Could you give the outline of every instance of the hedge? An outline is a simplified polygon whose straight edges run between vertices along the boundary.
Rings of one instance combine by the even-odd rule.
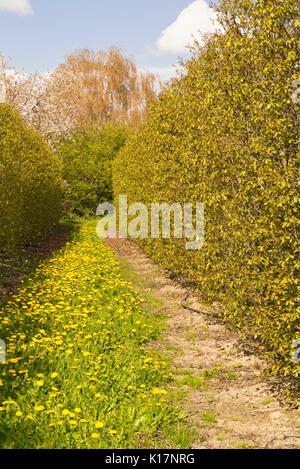
[[[59,158],[42,138],[32,130],[26,127],[21,118],[7,104],[0,104],[0,251],[9,251],[15,249],[17,245],[29,242],[41,235],[45,234],[59,221],[62,190],[62,168]]]
[[[125,142],[127,134],[127,130],[123,127],[106,124],[100,127],[83,128],[74,131],[72,135],[63,141],[58,147],[64,166],[64,178],[66,182],[66,187],[64,201],[64,211],[70,215],[95,215],[97,207],[102,202],[112,201],[113,197],[112,190],[112,161]]]
[[[139,240],[144,249],[167,269],[192,283],[208,302],[217,301],[223,305],[223,317],[244,334],[250,334],[266,347],[262,348],[271,360],[271,372],[292,376],[299,375],[299,365],[292,358],[292,345],[300,338],[299,317],[299,283],[297,273],[299,266],[299,187],[298,183],[299,141],[299,107],[292,98],[294,80],[300,77],[297,71],[299,55],[299,6],[297,0],[278,1],[274,0],[222,0],[217,8],[219,22],[224,29],[206,38],[203,46],[196,45],[191,58],[183,64],[184,74],[171,81],[151,107],[149,121],[130,138],[115,160],[113,167],[113,182],[116,204],[119,194],[128,194],[128,204],[138,201],[149,205],[154,202],[203,202],[205,206],[205,244],[199,251],[186,251],[183,240]]]

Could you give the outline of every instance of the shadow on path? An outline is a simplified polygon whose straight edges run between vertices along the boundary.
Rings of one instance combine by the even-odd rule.
[[[51,234],[43,237],[33,243],[20,246],[17,251],[11,254],[5,254],[0,252],[0,302],[2,302],[19,288],[22,280],[31,275],[36,269],[40,262],[50,257],[55,252],[62,248],[70,239],[71,235],[77,228],[78,224],[74,221],[68,221],[58,225]]]

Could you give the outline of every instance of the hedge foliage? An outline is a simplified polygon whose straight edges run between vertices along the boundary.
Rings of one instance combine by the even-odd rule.
[[[297,68],[299,57],[299,6],[297,0],[222,0],[217,8],[219,22],[224,29],[205,39],[204,46],[196,45],[190,60],[183,64],[185,73],[171,82],[152,105],[149,120],[140,131],[131,137],[114,162],[113,180],[116,203],[119,194],[127,194],[129,203],[138,201],[148,205],[155,202],[205,202],[205,245],[200,251],[185,251],[184,240],[145,240],[141,242],[147,252],[169,270],[192,282],[208,301],[217,301],[223,304],[225,318],[245,334],[249,333],[260,340],[272,361],[272,371],[295,377],[299,372],[299,366],[292,359],[292,343],[300,337],[299,318],[299,285],[297,274],[299,267],[299,196],[298,173],[299,151],[298,141],[299,123],[299,106],[291,99],[294,80],[300,77]]]
[[[14,249],[18,244],[23,244],[34,239],[40,235],[45,234],[59,221],[60,215],[62,188],[62,170],[59,158],[43,139],[43,138],[32,130],[26,127],[21,118],[6,104],[0,104],[0,251],[6,251]]]
[[[125,143],[127,133],[126,128],[107,124],[100,128],[96,127],[84,128],[74,131],[72,135],[61,143],[59,150],[63,163],[64,169],[64,176],[66,183],[64,208],[67,214],[84,215],[95,215],[98,204],[103,202],[112,201],[112,161],[116,154]]]

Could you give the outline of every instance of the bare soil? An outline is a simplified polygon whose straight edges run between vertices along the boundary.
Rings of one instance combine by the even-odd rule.
[[[146,300],[153,311],[164,310],[168,317],[168,325],[165,335],[161,340],[149,345],[163,355],[167,354],[172,356],[175,379],[172,389],[175,394],[181,393],[181,405],[196,436],[193,448],[211,449],[248,448],[273,449],[295,449],[300,447],[300,411],[285,406],[274,392],[274,387],[276,379],[262,375],[266,365],[257,354],[249,353],[237,333],[228,329],[224,324],[213,318],[183,309],[181,302],[187,296],[187,290],[173,280],[138,248],[135,244],[127,240],[106,240],[119,260],[125,275]],[[208,310],[196,296],[188,300],[191,307],[204,311]]]

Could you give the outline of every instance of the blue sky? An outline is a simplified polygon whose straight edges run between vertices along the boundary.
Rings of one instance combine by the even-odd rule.
[[[177,63],[177,57],[185,55],[185,44],[192,33],[196,34],[199,28],[204,32],[212,27],[210,21],[212,13],[205,0],[48,0],[0,0],[0,51],[6,58],[11,57],[13,65],[23,69],[27,72],[52,69],[63,61],[64,56],[78,48],[105,49],[112,45],[120,46],[129,56],[134,58],[139,67],[161,73],[162,78],[167,78],[171,72],[171,66]]]

